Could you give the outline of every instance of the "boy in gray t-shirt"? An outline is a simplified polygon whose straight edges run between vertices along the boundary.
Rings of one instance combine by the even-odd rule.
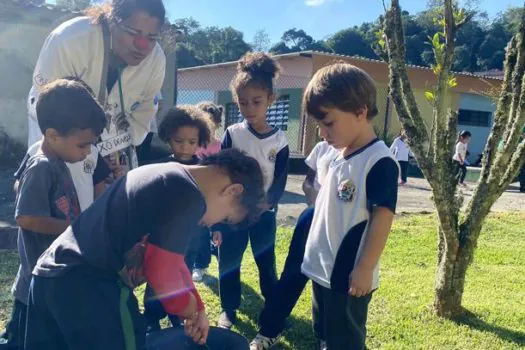
[[[87,90],[82,82],[68,79],[60,79],[43,87],[36,105],[39,125],[44,137],[40,148],[35,155],[29,158],[27,165],[20,177],[20,181],[16,203],[15,218],[19,226],[18,241],[18,250],[20,258],[20,266],[12,289],[15,299],[12,316],[6,330],[9,349],[22,348],[28,300],[28,293],[33,269],[39,257],[51,244],[80,214],[81,210],[73,181],[65,162],[73,163],[84,160],[91,151],[91,145],[95,143],[106,124],[106,117],[104,111],[91,92]]]

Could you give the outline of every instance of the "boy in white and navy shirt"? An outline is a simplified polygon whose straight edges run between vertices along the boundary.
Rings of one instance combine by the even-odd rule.
[[[311,226],[302,267],[303,273],[313,281],[313,327],[321,342],[321,349],[365,349],[367,311],[372,293],[378,286],[378,264],[392,224],[397,200],[397,182],[399,171],[398,165],[386,145],[375,136],[371,121],[377,114],[375,85],[372,79],[361,69],[346,63],[337,63],[317,71],[305,92],[304,103],[307,113],[317,120],[322,137],[335,148],[341,150],[340,154],[331,160],[315,204],[315,211]]]

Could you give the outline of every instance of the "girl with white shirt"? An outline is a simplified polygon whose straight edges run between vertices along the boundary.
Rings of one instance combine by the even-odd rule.
[[[453,161],[457,168],[457,173],[456,178],[458,181],[460,186],[466,186],[464,183],[467,171],[467,162],[466,158],[467,154],[468,144],[470,141],[472,136],[471,132],[465,130],[460,133],[455,148],[455,152],[453,157]]]
[[[390,148],[390,150],[394,155],[400,166],[401,172],[401,181],[398,183],[401,185],[405,185],[407,182],[409,161],[409,157],[412,156],[412,152],[406,142],[406,133],[402,130],[397,138],[395,138]]]

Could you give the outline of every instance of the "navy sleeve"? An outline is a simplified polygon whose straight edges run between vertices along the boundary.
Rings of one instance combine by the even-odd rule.
[[[284,192],[286,184],[288,172],[289,146],[286,146],[280,150],[276,156],[275,168],[273,181],[268,191],[267,198],[268,196],[267,202],[273,207],[278,203]]]
[[[111,170],[106,162],[100,154],[99,153],[97,161],[97,165],[95,168],[93,176],[93,184],[94,186],[102,182],[111,174]]]
[[[232,140],[230,134],[228,130],[227,129],[223,137],[221,144],[221,149],[225,149],[232,148]]]
[[[40,161],[27,168],[21,176],[20,181],[21,181],[16,204],[15,214],[15,218],[21,216],[34,216],[51,217],[50,192],[52,190],[53,182],[52,170],[50,164],[46,161]]]
[[[398,189],[398,183],[399,169],[397,163],[389,157],[386,157],[379,160],[368,173],[366,181],[366,187],[368,204],[370,208],[377,207],[384,207],[390,209],[394,214],[396,209]]]

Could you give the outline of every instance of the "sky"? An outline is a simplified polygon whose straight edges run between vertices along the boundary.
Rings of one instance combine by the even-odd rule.
[[[232,27],[243,32],[246,41],[251,42],[257,30],[264,29],[269,35],[272,43],[278,42],[283,33],[291,28],[303,29],[316,40],[323,39],[340,30],[374,20],[384,12],[382,0],[218,0],[164,0],[170,20],[186,17],[193,17],[203,26]],[[523,6],[523,0],[480,0],[479,8],[488,13],[492,17],[511,6]],[[425,9],[427,0],[400,0],[402,8],[412,13],[416,13]],[[388,4],[389,0],[384,0]]]

